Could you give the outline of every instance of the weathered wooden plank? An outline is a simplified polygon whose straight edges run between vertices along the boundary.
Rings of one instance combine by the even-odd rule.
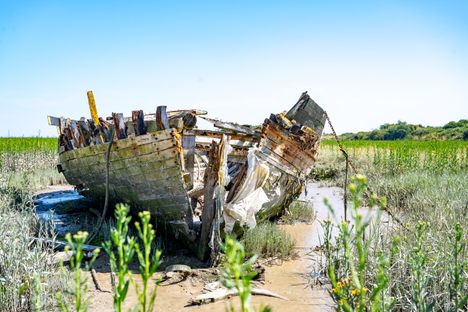
[[[144,114],[142,110],[137,110],[139,111],[132,111],[132,120],[135,131],[136,136],[142,135],[146,134],[147,130],[147,129],[144,122]]]
[[[195,153],[195,136],[193,135],[183,135],[182,138],[182,146],[184,151],[185,163],[185,168],[186,172],[188,172],[190,176],[190,181],[191,182],[187,183],[187,188],[190,189],[193,187],[194,177],[193,178],[194,173]]]
[[[303,92],[301,96],[297,102],[289,112],[288,110],[287,116],[290,120],[294,120],[298,123],[311,128],[319,134],[317,135],[321,135],[326,121],[325,112],[316,102],[311,99],[307,92]]]
[[[60,118],[54,117],[49,115],[48,117],[47,115],[48,121],[48,125],[55,126],[60,128]]]
[[[70,124],[70,127],[73,139],[77,148],[85,147],[84,146],[84,139],[79,129],[78,125],[76,121],[72,120]]]
[[[78,125],[81,132],[83,136],[84,144],[84,146],[89,146],[91,143],[92,134],[90,131],[89,125],[86,119],[84,118],[83,118],[78,121]]]
[[[104,140],[102,136],[99,132],[99,128],[100,122],[98,114],[95,100],[94,95],[92,91],[88,91],[87,93],[89,109],[90,109],[90,114],[93,122],[93,126],[90,128],[92,128],[95,139],[96,144],[98,144],[104,142]],[[95,130],[97,129],[98,131]]]
[[[88,101],[90,112],[91,117],[95,125],[99,124],[99,116],[98,116],[96,104],[93,92],[92,91],[88,91],[87,93]]]
[[[127,138],[127,136],[124,118],[123,113],[112,113],[112,116],[113,120],[117,139],[120,140]]]
[[[88,121],[92,135],[92,141],[94,145],[98,145],[103,143],[104,141],[100,133],[99,123],[96,124],[92,119],[89,119]]]
[[[201,227],[200,240],[198,251],[198,257],[202,259],[207,259],[209,249],[208,245],[210,237],[213,220],[215,216],[215,200],[214,195],[215,187],[218,177],[217,166],[218,144],[213,141],[210,151],[208,165],[205,171],[204,182],[205,189],[204,198],[204,204],[201,217],[202,226]]]
[[[270,138],[266,138],[262,141],[261,146],[266,146],[270,150],[277,154],[281,157],[285,159],[296,167],[300,169],[305,170],[313,166],[315,162],[314,158],[307,155],[300,150],[296,145],[290,144],[284,143],[286,144],[277,144],[269,139]]]
[[[157,130],[164,130],[169,129],[169,125],[168,118],[166,110],[166,106],[158,106],[156,110],[156,126]]]
[[[251,127],[247,126],[240,125],[236,123],[230,122],[224,122],[220,120],[206,117],[200,117],[207,121],[211,123],[216,127],[219,128],[233,131],[238,133],[242,133],[250,135],[259,135],[261,131],[258,131]]]
[[[316,152],[316,148],[313,148],[315,144],[320,138],[315,132],[311,131],[302,132],[301,134],[294,134],[290,132],[284,130],[280,128],[280,126],[276,124],[269,119],[266,119],[263,126],[262,131],[262,137],[267,136],[278,144],[285,143],[289,142],[289,143],[298,145],[302,149],[304,153],[314,156]]]
[[[196,114],[192,112],[188,113],[187,113],[181,118],[183,119],[184,129],[192,129],[196,126],[197,120]]]

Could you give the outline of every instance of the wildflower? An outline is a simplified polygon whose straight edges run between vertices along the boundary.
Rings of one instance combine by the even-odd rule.
[[[361,183],[363,184],[367,183],[367,179],[366,176],[365,176],[361,174],[357,174],[356,176],[356,180]]]

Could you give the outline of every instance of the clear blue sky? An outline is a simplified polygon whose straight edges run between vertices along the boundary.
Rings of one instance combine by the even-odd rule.
[[[245,123],[260,123],[271,113],[288,109],[305,89],[329,113],[338,132],[374,129],[384,122],[404,121],[441,126],[449,121],[468,117],[468,1],[198,1],[12,1],[0,0],[0,136],[37,135],[38,131],[44,136],[56,135],[55,128],[47,126],[47,114],[76,118],[89,115],[86,90],[94,91],[100,115],[108,115],[113,111],[127,114],[133,109],[141,108],[148,112],[154,111],[157,105],[167,105],[168,109],[199,108],[208,110],[212,116]]]

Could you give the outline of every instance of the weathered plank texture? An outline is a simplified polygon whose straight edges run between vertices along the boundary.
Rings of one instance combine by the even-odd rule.
[[[183,178],[178,140],[170,129],[121,140],[114,142],[110,155],[110,170],[109,175],[111,194],[117,200],[132,203],[138,209],[148,209],[153,214],[166,220],[184,220],[190,208],[190,204]],[[107,144],[100,144],[60,153],[60,160],[66,178],[69,183],[88,189],[91,196],[100,197],[104,191],[106,152]]]

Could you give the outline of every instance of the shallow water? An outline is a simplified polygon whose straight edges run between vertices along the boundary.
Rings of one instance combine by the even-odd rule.
[[[338,187],[323,187],[318,183],[314,182],[307,185],[307,192],[303,192],[299,199],[311,202],[316,214],[316,218],[310,231],[312,231],[303,237],[306,237],[308,247],[313,247],[320,246],[323,240],[324,231],[320,223],[327,219],[330,219],[337,223],[344,219],[343,189]],[[324,202],[324,198],[327,198],[334,210],[334,214],[331,214],[329,209]]]
[[[52,220],[57,234],[62,236],[69,232],[73,233],[80,230],[89,230],[97,217],[89,211],[90,205],[89,201],[75,190],[66,189],[66,190],[47,191],[37,194],[34,198],[34,203],[36,210],[37,217],[42,221],[48,223]]]

